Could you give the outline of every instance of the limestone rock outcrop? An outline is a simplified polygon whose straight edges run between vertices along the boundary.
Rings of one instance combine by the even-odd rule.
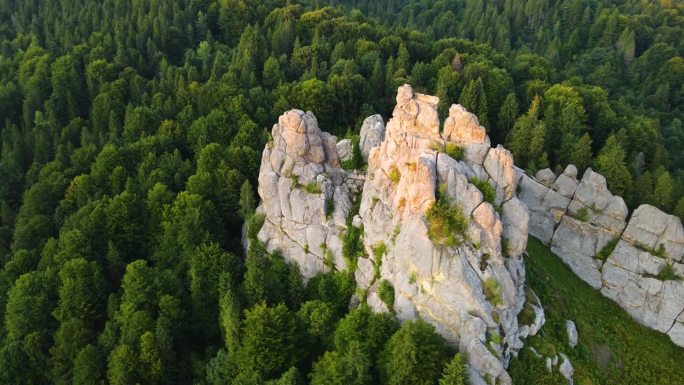
[[[339,159],[343,161],[351,159],[352,155],[352,141],[349,139],[343,139],[337,143],[336,147]]]
[[[466,353],[475,383],[495,379],[502,384],[510,384],[511,380],[504,368],[510,356],[522,347],[517,318],[524,301],[524,266],[521,255],[526,248],[528,217],[524,204],[515,197],[517,179],[510,153],[502,148],[489,149],[489,139],[475,116],[457,105],[451,107],[444,133],[440,133],[436,97],[414,93],[410,86],[403,86],[399,90],[393,116],[387,124],[384,141],[369,152],[367,178],[361,199],[360,216],[363,222],[365,245],[368,257],[359,260],[356,278],[359,287],[367,290],[367,302],[379,312],[391,306],[401,320],[421,318],[432,324],[446,339]],[[430,237],[430,223],[426,214],[438,198],[438,191],[448,196],[451,203],[459,207],[467,222],[460,245],[438,245]],[[496,202],[485,202],[479,189],[468,180],[474,177],[487,181],[497,192]],[[384,304],[377,293],[381,281],[387,281],[395,290],[394,304]],[[454,143],[465,150],[464,160],[456,160],[438,150]],[[498,345],[492,341],[491,335],[499,335],[503,343]]]
[[[378,114],[365,118],[360,131],[360,136],[359,147],[365,161],[367,162],[370,151],[372,148],[380,145],[384,138],[385,130],[384,122],[382,116]]]
[[[549,170],[540,170],[533,179],[524,174],[520,180],[520,191],[518,196],[528,207],[530,214],[530,234],[551,246],[552,251],[560,257],[579,277],[617,303],[643,325],[668,334],[677,345],[684,346],[684,232],[680,219],[649,205],[637,207],[628,222],[628,210],[622,198],[615,196],[607,189],[604,177],[590,169],[586,170],[580,182],[576,181],[577,169],[571,165],[558,178]]]
[[[258,211],[265,213],[265,222],[258,234],[258,239],[266,245],[268,251],[281,250],[285,258],[298,264],[304,277],[309,279],[321,271],[327,271],[333,266],[343,269],[346,265],[342,253],[341,233],[346,229],[346,219],[351,207],[351,195],[358,182],[350,177],[339,166],[336,138],[320,130],[315,116],[310,112],[291,110],[280,117],[278,123],[273,126],[272,132],[273,142],[268,144],[263,152],[260,169],[258,191],[262,201]]]
[[[515,196],[520,173],[514,168],[512,155],[502,147],[490,148],[490,141],[476,117],[459,105],[452,106],[442,133],[437,112],[438,97],[415,93],[410,86],[399,87],[393,116],[386,128],[381,117],[375,114],[364,121],[360,137],[360,150],[369,163],[366,175],[345,172],[339,165],[349,146],[319,129],[313,113],[294,110],[284,113],[272,130],[273,142],[264,149],[259,177],[260,211],[267,217],[257,237],[270,250],[279,249],[287,260],[297,263],[306,279],[331,269],[343,270],[349,268],[342,254],[342,241],[353,200],[360,199],[360,213],[349,221],[354,226],[363,228],[363,240],[366,256],[358,259],[354,274],[365,301],[376,311],[394,311],[400,320],[421,318],[435,326],[437,331],[467,356],[472,382],[476,384],[490,383],[512,384],[505,368],[509,360],[523,345],[521,338],[536,332],[544,321],[541,307],[533,325],[518,325],[517,317],[525,301],[525,272],[522,254],[526,248],[529,216],[524,203]],[[431,233],[431,224],[428,213],[440,196],[461,217],[462,225],[459,233],[449,234],[450,242],[438,242]],[[379,287],[384,280],[395,292],[395,302],[387,304],[380,299]],[[489,202],[473,182],[488,183],[496,195]],[[454,159],[444,151],[455,146],[462,148],[463,159]]]

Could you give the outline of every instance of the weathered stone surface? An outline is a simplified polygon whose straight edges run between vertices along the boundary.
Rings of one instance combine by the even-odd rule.
[[[589,208],[594,211],[623,222],[627,219],[628,211],[626,205],[621,197],[612,195],[607,188],[605,178],[601,175],[588,168],[584,174],[582,180],[578,186],[573,199],[584,206]]]
[[[572,179],[576,180],[576,179],[578,175],[578,171],[575,165],[569,164],[564,171],[563,174],[566,175]]]
[[[511,249],[518,254],[524,250],[527,234],[527,216],[523,204],[513,197],[518,177],[507,151],[501,149],[494,153],[486,167],[481,165],[489,151],[488,138],[475,119],[461,123],[452,118],[450,131],[443,136],[439,132],[436,112],[437,98],[413,93],[409,86],[399,88],[394,116],[387,124],[383,143],[371,150],[368,160],[368,173],[361,200],[360,215],[363,221],[364,241],[369,257],[360,259],[356,275],[358,284],[372,293],[377,280],[386,279],[395,289],[395,309],[398,319],[405,320],[420,317],[433,325],[440,334],[467,354],[474,380],[480,381],[487,376],[497,378],[500,383],[511,384],[504,366],[512,352],[522,347],[518,331],[517,314],[522,307],[524,272],[522,259],[504,258],[501,252],[504,224],[490,203],[483,203],[482,193],[467,181],[469,177],[479,175],[507,193],[505,228],[511,239]],[[429,239],[426,212],[436,200],[436,191],[441,184],[445,192],[469,219],[468,233],[473,238],[456,247],[437,246]],[[467,159],[462,163],[434,150],[434,143],[442,144],[446,141],[456,141],[466,149],[471,144],[486,146],[479,163]],[[502,289],[501,303],[495,306],[484,295],[483,282],[488,279],[496,280]],[[506,350],[503,345],[492,348],[500,350],[503,358],[493,355],[486,346],[488,333],[500,333],[500,327],[505,333]],[[374,261],[373,248],[381,242],[386,246],[378,278],[373,277]],[[382,310],[375,299],[369,295],[369,301]],[[462,110],[457,112],[467,119],[470,114]],[[464,126],[470,131],[461,132]],[[498,179],[504,186],[496,185]]]
[[[477,116],[469,112],[461,104],[453,104],[449,110],[449,115],[444,124],[444,135],[445,139],[456,142],[475,143],[485,143],[487,139],[486,131],[484,127],[480,126]]]
[[[484,166],[491,179],[493,180],[495,185],[503,191],[503,200],[507,200],[513,197],[516,193],[517,181],[516,175],[513,169],[513,157],[510,152],[499,145],[495,148],[489,150],[484,161]]]
[[[359,147],[365,161],[367,161],[370,153],[371,148],[379,146],[384,139],[385,129],[383,118],[379,114],[375,114],[365,119],[360,131],[360,138]]]
[[[524,174],[520,182],[520,187],[518,197],[527,207],[529,214],[529,233],[539,239],[543,242],[548,244],[551,240],[553,236],[554,228],[560,221],[565,214],[570,200]]]
[[[577,329],[575,323],[571,320],[566,320],[566,332],[568,336],[568,342],[569,346],[573,348],[577,346],[578,340],[578,334]]]
[[[551,170],[547,168],[548,169],[539,170],[535,175],[535,179],[545,186],[551,188],[556,179],[556,175]]]
[[[568,358],[565,354],[561,353],[559,353],[560,356],[562,360],[560,365],[559,368],[559,372],[565,377],[568,382],[569,385],[573,385],[574,381],[573,380],[574,369]]]
[[[585,222],[580,221],[569,216],[564,216],[551,241],[551,250],[557,255],[572,269],[575,274],[596,289],[600,289],[602,285],[600,267],[601,269],[602,262],[594,257],[612,237],[613,235],[602,229]]]
[[[503,228],[503,238],[506,244],[506,250],[503,250],[505,255],[510,256],[515,256],[523,254],[526,250],[527,242],[529,217],[527,209],[523,203],[515,197],[501,205]]]
[[[349,139],[343,139],[336,144],[336,148],[338,156],[341,161],[345,161],[351,159],[352,155],[352,141]]]
[[[638,249],[623,239],[618,244],[603,268],[603,279],[604,283],[603,294],[614,300],[638,321],[647,326],[666,333],[672,328],[676,320],[684,310],[684,281],[663,281],[655,278],[667,261],[647,251]]]
[[[668,334],[675,343],[684,346],[684,327],[678,319],[684,319],[684,282],[675,280],[663,281],[657,278],[664,265],[669,264],[684,277],[684,230],[680,218],[664,213],[653,206],[643,205],[636,209],[627,224],[628,210],[622,198],[614,195],[607,189],[605,178],[591,169],[586,170],[580,183],[576,181],[577,169],[571,165],[557,178],[548,170],[538,172],[535,180],[524,175],[520,179],[518,197],[528,207],[530,215],[530,233],[551,246],[551,250],[561,258],[578,276],[616,302],[642,324]],[[611,253],[608,249],[600,259],[596,257],[612,239],[618,243]]]
[[[662,244],[665,250],[665,254],[669,259],[677,261],[682,261],[682,254],[684,254],[684,230],[680,219],[674,216],[669,215],[650,205],[641,205],[634,212],[630,221],[623,234],[623,238],[631,242],[656,251]]]
[[[444,123],[444,130],[443,134],[444,140],[455,143],[464,149],[464,158],[468,161],[480,165],[484,162],[485,157],[490,147],[490,140],[486,133],[486,129],[480,125],[477,116],[467,111],[464,107],[459,104],[453,104],[449,110],[449,115]]]
[[[258,191],[262,201],[258,210],[266,215],[264,225],[258,234],[258,239],[265,244],[268,251],[280,249],[286,259],[297,263],[304,277],[310,278],[329,269],[325,262],[326,258],[332,258],[335,268],[342,269],[347,267],[343,257],[340,236],[346,228],[346,218],[351,207],[351,194],[346,182],[346,172],[340,169],[336,138],[328,133],[321,132],[313,113],[291,110],[282,115],[272,131],[273,144],[264,148],[260,170]]]
[[[569,176],[564,173],[557,178],[553,184],[553,189],[565,197],[572,198],[576,190],[579,183],[577,180]]]

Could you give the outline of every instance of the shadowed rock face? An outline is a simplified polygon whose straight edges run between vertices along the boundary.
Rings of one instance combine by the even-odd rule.
[[[298,263],[305,278],[333,268],[340,270],[348,268],[341,252],[342,235],[346,230],[345,221],[354,198],[361,199],[360,215],[353,220],[353,226],[364,226],[363,241],[368,257],[359,259],[355,276],[359,287],[366,290],[366,302],[377,311],[387,311],[390,305],[401,320],[421,318],[435,326],[438,332],[467,355],[474,384],[497,378],[500,384],[512,383],[504,368],[511,355],[522,347],[520,337],[528,334],[531,327],[518,328],[517,315],[524,304],[524,266],[521,255],[526,247],[528,227],[527,208],[515,195],[518,180],[510,152],[501,147],[491,149],[489,139],[475,116],[459,105],[452,106],[442,134],[437,111],[438,98],[413,92],[410,86],[399,87],[394,115],[385,128],[380,115],[372,116],[365,120],[361,132],[360,151],[369,160],[362,191],[359,187],[365,176],[348,173],[339,168],[339,156],[335,138],[319,130],[314,114],[293,110],[285,113],[273,129],[273,142],[264,150],[259,178],[260,211],[266,214],[266,221],[258,236],[269,250],[280,249],[287,260]],[[452,247],[435,245],[428,235],[427,212],[436,201],[436,193],[440,186],[453,205],[458,206],[467,221],[461,244]],[[387,305],[380,300],[377,287],[385,279],[395,290],[395,302]],[[484,201],[482,192],[469,181],[473,177],[489,183],[496,196],[492,203]],[[440,150],[447,148],[447,144],[463,149],[463,160],[456,160]],[[382,243],[387,249],[379,259],[373,251]],[[501,336],[501,344],[492,343],[492,334]]]
[[[684,230],[680,219],[649,205],[643,205],[637,208],[627,222],[628,210],[622,198],[612,195],[606,186],[605,177],[589,169],[585,172],[581,181],[576,180],[577,169],[571,165],[557,178],[550,170],[541,170],[533,179],[525,175],[521,177],[519,198],[527,204],[530,214],[530,234],[551,245],[551,249],[582,279],[617,303],[643,325],[668,334],[674,343],[684,347],[684,281],[668,279],[658,275],[666,265],[670,265],[675,273],[684,278]],[[614,249],[606,248],[610,241],[615,245]]]

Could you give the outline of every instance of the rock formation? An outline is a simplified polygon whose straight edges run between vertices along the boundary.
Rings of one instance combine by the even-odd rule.
[[[582,279],[616,302],[636,320],[644,325],[667,334],[677,345],[684,346],[684,259],[684,230],[680,219],[665,213],[650,205],[642,205],[635,210],[627,223],[628,211],[623,199],[608,192],[604,177],[590,169],[585,172],[580,182],[576,181],[577,171],[571,164],[558,178],[549,169],[539,171],[533,179],[525,175],[521,176],[519,197],[528,207],[530,214],[530,234],[551,245],[551,249]]]
[[[265,222],[257,237],[264,243],[269,251],[280,249],[286,258],[297,263],[304,277],[309,278],[334,266],[344,270],[346,264],[342,256],[340,235],[346,228],[346,219],[351,207],[351,194],[359,188],[359,179],[341,169],[335,137],[320,130],[315,116],[309,112],[305,113],[299,110],[291,110],[280,117],[272,130],[273,141],[263,151],[260,169],[258,191],[262,201],[258,211],[265,213]]]
[[[393,117],[387,124],[384,142],[369,153],[367,180],[363,191],[360,213],[364,228],[364,240],[369,257],[359,260],[356,275],[358,286],[367,289],[368,303],[379,311],[391,306],[401,320],[420,317],[433,324],[444,337],[468,354],[468,361],[476,377],[495,378],[504,384],[511,383],[504,366],[511,352],[523,346],[518,335],[517,315],[524,301],[524,266],[520,254],[526,249],[528,216],[525,207],[514,195],[516,180],[511,154],[503,148],[489,149],[489,139],[473,114],[468,113],[460,106],[451,106],[444,133],[440,133],[436,97],[414,93],[409,85],[399,89]],[[437,245],[429,236],[430,224],[425,214],[435,203],[440,189],[468,220],[461,245]],[[478,178],[490,184],[497,193],[495,202],[486,202],[477,187],[469,182],[469,178]],[[391,284],[395,293],[394,304],[383,304],[377,292],[383,279]],[[456,145],[464,150],[464,159],[459,161],[440,151],[449,145]],[[491,335],[500,335],[504,343],[500,345],[492,342]],[[487,285],[495,287],[493,296]],[[502,243],[507,243],[507,250],[502,250]],[[381,255],[376,251],[386,249]],[[487,345],[496,353],[488,351]]]
[[[380,145],[384,138],[385,131],[384,122],[380,115],[376,114],[365,119],[360,131],[360,137],[359,146],[365,162],[366,160],[367,162],[370,151],[372,148]]]
[[[518,179],[510,152],[501,147],[491,148],[489,139],[475,116],[459,105],[452,106],[442,134],[437,111],[438,98],[413,92],[410,86],[399,87],[396,107],[386,129],[380,116],[375,114],[364,121],[360,138],[360,151],[369,160],[361,197],[360,212],[351,225],[364,228],[363,242],[367,256],[358,259],[355,274],[358,286],[366,293],[363,299],[376,311],[394,311],[400,320],[421,318],[434,325],[438,332],[467,355],[473,384],[482,384],[492,381],[510,385],[511,380],[505,368],[510,356],[523,347],[520,337],[535,333],[543,321],[543,311],[537,325],[519,327],[517,317],[525,301],[524,285],[525,273],[522,254],[526,248],[528,225],[527,208],[515,195]],[[271,250],[280,249],[287,260],[298,263],[305,278],[333,268],[340,270],[349,268],[340,250],[351,203],[364,176],[348,173],[339,168],[339,156],[336,138],[320,130],[312,113],[293,110],[284,114],[273,128],[273,142],[264,150],[259,178],[260,208],[267,218],[257,237]],[[459,231],[444,235],[450,242],[436,240],[434,233],[443,230],[432,225],[428,214],[439,198],[450,213],[460,218]],[[394,303],[384,303],[379,292],[382,285],[394,290]],[[494,192],[488,202],[475,184]]]

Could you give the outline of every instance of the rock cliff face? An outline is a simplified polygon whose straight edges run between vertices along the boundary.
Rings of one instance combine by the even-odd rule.
[[[553,252],[561,257],[578,276],[616,302],[642,324],[668,334],[677,345],[684,346],[684,283],[681,279],[684,275],[684,230],[680,219],[665,213],[650,205],[643,205],[637,208],[627,222],[628,210],[622,198],[613,195],[608,191],[604,177],[589,169],[584,174],[581,181],[576,181],[577,171],[574,166],[569,166],[558,178],[549,170],[541,170],[533,179],[525,175],[521,177],[519,198],[527,205],[530,213],[530,233],[551,246]]]
[[[540,325],[518,326],[517,316],[523,306],[525,272],[522,254],[526,248],[528,225],[527,208],[515,195],[518,179],[511,154],[502,147],[491,148],[489,139],[475,116],[459,105],[452,106],[441,133],[437,110],[438,98],[413,92],[410,86],[399,87],[396,109],[386,128],[378,114],[365,120],[361,133],[360,150],[368,159],[368,169],[363,186],[364,176],[346,172],[339,168],[339,156],[336,138],[320,130],[313,114],[295,110],[285,113],[273,128],[273,142],[264,150],[259,178],[260,210],[267,217],[258,237],[270,250],[279,249],[288,260],[298,263],[305,278],[327,270],[353,268],[358,285],[365,293],[364,300],[377,311],[394,311],[400,320],[421,318],[434,325],[440,334],[467,355],[473,384],[484,384],[486,380],[508,385],[512,382],[504,367],[512,355],[523,346],[521,338],[537,331]],[[358,260],[355,266],[349,266],[342,256],[341,245],[353,199],[361,199],[359,215],[351,223],[363,229],[363,242],[367,256]],[[462,225],[449,243],[438,242],[429,234],[440,231],[429,218],[428,213],[438,199],[447,203],[447,211],[459,213]],[[394,291],[394,303],[383,303],[380,286]],[[487,202],[476,184],[492,193]]]
[[[261,204],[258,210],[266,215],[265,223],[257,236],[270,252],[278,248],[287,259],[296,262],[305,278],[310,278],[320,272],[327,271],[334,266],[345,270],[346,264],[342,256],[340,235],[346,228],[346,219],[351,207],[351,196],[360,189],[364,177],[347,173],[339,167],[336,138],[320,130],[315,116],[309,112],[305,113],[299,110],[291,110],[280,117],[272,131],[273,141],[264,148],[260,169],[258,191],[261,198]]]
[[[360,210],[364,231],[364,241],[369,257],[359,259],[356,274],[358,286],[367,289],[367,303],[379,311],[386,310],[388,305],[381,301],[377,290],[384,280],[393,286],[395,294],[394,304],[389,304],[400,319],[414,319],[419,317],[434,325],[443,336],[468,354],[468,361],[477,379],[495,378],[503,384],[512,382],[504,367],[511,352],[521,348],[517,316],[524,302],[524,266],[521,255],[526,248],[528,217],[525,207],[515,196],[517,180],[511,154],[503,148],[490,149],[485,129],[479,125],[476,117],[459,106],[453,106],[445,123],[444,134],[440,132],[436,97],[417,94],[407,85],[399,89],[393,117],[387,124],[384,141],[369,152],[367,178],[363,191]],[[452,246],[436,244],[429,235],[430,223],[425,214],[435,203],[439,189],[460,209],[467,222],[462,244]],[[484,201],[482,192],[468,180],[477,177],[497,192],[493,203]],[[458,145],[464,152],[463,160],[459,161],[438,150]],[[492,342],[492,335],[501,336],[502,344]]]

